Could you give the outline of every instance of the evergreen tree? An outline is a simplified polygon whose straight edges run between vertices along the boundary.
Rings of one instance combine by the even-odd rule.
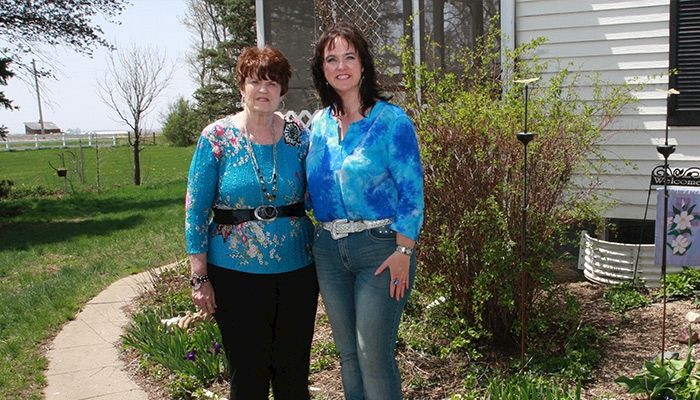
[[[211,121],[237,111],[237,103],[241,100],[235,72],[237,59],[242,49],[255,44],[255,5],[253,0],[199,0],[199,4],[204,6],[208,11],[204,17],[210,19],[209,24],[199,24],[198,26],[213,26],[219,28],[210,30],[206,32],[198,32],[200,38],[206,36],[205,46],[200,47],[195,61],[206,67],[206,79],[201,80],[202,86],[196,90],[194,95],[198,112],[204,120]]]

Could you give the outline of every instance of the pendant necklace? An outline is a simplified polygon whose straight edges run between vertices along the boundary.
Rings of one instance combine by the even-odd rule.
[[[263,200],[272,203],[275,199],[277,195],[278,184],[277,163],[277,141],[274,142],[272,151],[273,163],[272,173],[269,179],[266,179],[258,162],[252,144],[251,136],[247,127],[245,127],[246,139],[246,149],[248,152],[251,159],[251,164],[261,189]],[[269,184],[271,187],[267,188]]]

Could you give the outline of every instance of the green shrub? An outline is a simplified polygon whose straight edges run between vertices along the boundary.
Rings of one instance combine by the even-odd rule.
[[[641,293],[639,286],[625,281],[624,283],[606,288],[604,295],[604,299],[612,311],[620,313],[633,309],[646,307],[651,304],[651,300],[645,293]]]
[[[403,105],[407,110],[419,110],[413,116],[420,140],[425,173],[425,223],[421,238],[420,273],[442,278],[461,319],[481,337],[491,337],[499,343],[510,344],[519,342],[512,335],[522,297],[525,307],[529,307],[552,283],[551,264],[563,256],[560,249],[568,227],[574,223],[598,218],[600,209],[591,186],[582,185],[577,192],[570,192],[572,172],[585,175],[602,164],[589,160],[603,129],[631,98],[628,87],[610,87],[609,91],[592,77],[593,100],[584,102],[572,88],[584,78],[571,73],[565,68],[544,81],[532,85],[529,106],[529,128],[537,137],[528,147],[529,204],[527,234],[527,258],[520,261],[523,181],[523,147],[516,139],[516,132],[523,131],[524,98],[522,84],[502,80],[501,70],[515,66],[515,79],[541,75],[546,65],[536,62],[515,62],[534,49],[542,40],[522,46],[509,53],[506,65],[499,66],[498,32],[490,32],[474,50],[465,49],[462,61],[463,77],[421,67],[413,70],[410,51],[404,52],[406,98]],[[520,285],[520,269],[525,271],[525,285]],[[421,96],[420,102],[413,95],[419,85]]]
[[[666,275],[666,296],[669,297],[685,298],[692,297],[699,288],[700,290],[700,271],[692,268],[685,267],[681,273]]]
[[[692,348],[689,346],[686,360],[665,360],[662,365],[661,360],[645,362],[645,370],[632,378],[621,376],[614,381],[625,387],[630,394],[646,394],[650,400],[700,400],[700,376],[695,369],[695,362],[692,357]]]
[[[14,184],[14,182],[10,180],[8,180],[2,179],[4,180],[0,180],[0,199],[2,199],[8,197],[12,188]]]
[[[181,97],[176,102],[169,105],[168,113],[165,119],[162,132],[167,141],[176,146],[188,146],[195,143],[201,131],[206,123],[196,110],[188,101]]]

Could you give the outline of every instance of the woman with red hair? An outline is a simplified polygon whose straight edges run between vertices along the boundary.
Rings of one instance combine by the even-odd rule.
[[[318,297],[318,287],[311,252],[313,227],[304,210],[305,182],[304,161],[308,146],[308,133],[298,121],[283,118],[275,112],[287,90],[291,72],[290,64],[280,51],[269,47],[261,49],[253,47],[244,50],[239,57],[236,70],[243,107],[242,112],[222,118],[204,128],[196,146],[189,173],[186,202],[186,242],[191,265],[192,298],[196,306],[215,317],[221,332],[231,374],[231,400],[267,400],[271,384],[275,400],[304,400],[310,398],[308,389],[309,357]]]

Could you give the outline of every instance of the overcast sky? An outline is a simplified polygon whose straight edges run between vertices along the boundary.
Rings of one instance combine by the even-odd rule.
[[[168,104],[174,102],[180,95],[189,100],[196,87],[188,73],[185,58],[193,39],[181,21],[186,11],[186,0],[133,0],[118,18],[122,25],[102,24],[106,38],[115,44],[118,49],[127,48],[132,45],[155,47],[165,52],[170,63],[175,65],[175,72],[169,87],[156,101],[146,120],[145,128],[159,129],[162,124],[162,116]],[[95,51],[92,58],[61,48],[52,50],[53,56],[57,61],[57,79],[43,81],[46,91],[42,93],[42,108],[44,121],[54,122],[63,130],[78,128],[84,131],[99,130],[126,130],[128,126],[117,120],[116,114],[103,104],[97,93],[97,80],[104,77],[109,51],[101,48]],[[24,122],[38,122],[39,115],[35,88],[15,78],[10,78],[8,86],[0,88],[21,110],[10,111],[0,108],[0,125],[6,125],[11,133],[24,133]]]

